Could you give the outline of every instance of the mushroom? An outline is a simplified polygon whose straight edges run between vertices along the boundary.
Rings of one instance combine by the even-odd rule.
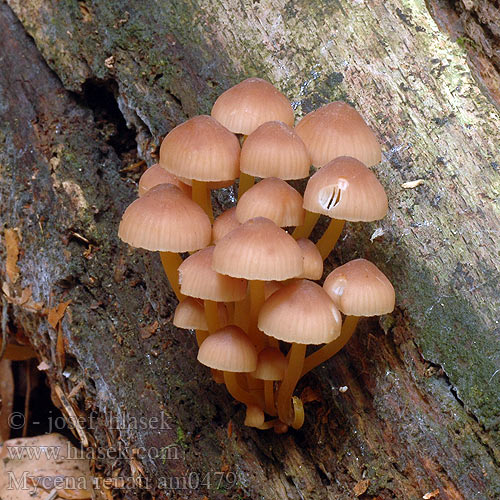
[[[275,120],[279,120],[292,127],[294,123],[294,112],[289,100],[270,83],[260,78],[248,78],[224,92],[216,100],[211,111],[211,115],[231,132],[248,136],[263,123]]]
[[[238,177],[240,148],[237,138],[213,118],[204,114],[193,118],[179,125],[169,132],[163,141],[160,150],[160,165],[169,172],[181,178],[192,180],[192,197],[205,211],[212,222],[213,215],[210,197],[210,182],[232,181]]]
[[[123,241],[133,247],[159,252],[165,272],[173,290],[180,301],[182,297],[179,288],[177,270],[182,260],[178,253],[195,251],[208,245],[211,237],[211,227],[209,218],[201,208],[184,194],[179,188],[171,184],[161,184],[152,188],[128,206],[123,215],[119,226],[118,235]]]
[[[303,260],[300,248],[294,239],[270,220],[262,217],[257,217],[246,222],[229,233],[216,243],[213,255],[212,267],[216,272],[234,277],[249,279],[250,297],[250,325],[248,331],[249,335],[258,347],[263,347],[266,342],[263,336],[257,329],[257,319],[260,308],[264,300],[264,281],[276,280],[281,281],[298,276],[303,272]]]
[[[138,190],[139,197],[141,196],[150,189],[159,184],[172,184],[178,186],[190,199],[192,196],[192,191],[191,187],[183,182],[174,175],[168,172],[158,164],[154,164],[145,171],[139,179]]]
[[[340,336],[325,346],[321,348],[306,358],[302,372],[302,376],[337,353],[347,342],[355,331],[360,316],[374,316],[391,313],[395,305],[395,294],[393,286],[385,275],[372,263],[364,259],[356,259],[336,268],[325,280],[323,287],[339,310],[346,315]]]
[[[199,348],[209,334],[207,321],[203,301],[192,297],[186,297],[183,301],[178,304],[175,310],[173,324],[179,328],[195,331]],[[221,327],[226,326],[229,321],[228,312],[226,306],[219,302],[217,305],[218,316],[218,320],[217,324]]]
[[[250,219],[257,217],[264,217],[273,221],[277,226],[282,227],[298,226],[302,224],[304,219],[303,199],[299,192],[284,181],[278,178],[270,177],[263,180],[252,187],[242,195],[236,207],[236,217],[239,222],[243,223]]]
[[[287,364],[286,358],[280,350],[276,348],[268,347],[259,352],[256,371],[251,374],[256,379],[264,381],[265,411],[270,415],[276,415],[276,412],[274,398],[274,382],[283,380]]]
[[[239,197],[254,184],[254,177],[266,178],[273,177],[285,180],[300,179],[308,177],[311,163],[309,154],[304,143],[291,127],[280,121],[270,121],[261,125],[247,137],[242,146],[240,161],[240,167],[241,171]]]
[[[258,327],[268,335],[280,340],[292,343],[285,375],[278,392],[278,414],[281,421],[296,428],[301,427],[303,420],[303,415],[297,415],[290,405],[293,392],[302,373],[305,354],[307,345],[329,343],[340,335],[341,321],[341,315],[328,295],[318,284],[307,280],[298,280],[277,291],[266,300],[260,311],[258,319]]]
[[[232,207],[224,212],[215,219],[212,230],[212,239],[215,244],[221,239],[228,233],[237,227],[238,227],[242,224],[236,219],[236,207]]]
[[[272,429],[277,421],[277,419],[275,419],[265,422],[265,416],[263,410],[259,406],[253,405],[249,405],[246,410],[246,414],[244,424],[247,426],[257,428],[261,430],[265,430]]]
[[[232,87],[219,96],[212,109],[211,115],[229,130],[234,133],[244,135],[243,140],[257,129],[262,123],[278,120],[292,128],[294,124],[294,112],[289,100],[270,83],[260,78],[249,78]],[[255,182],[253,176],[247,174],[242,171],[239,182],[239,197]]]
[[[183,295],[203,299],[206,318],[209,333],[215,332],[218,328],[218,322],[217,303],[228,302],[236,302],[246,299],[247,283],[246,279],[235,278],[215,272],[212,268],[212,260],[215,247],[211,246],[198,251],[187,258],[178,268],[180,288]]]
[[[236,400],[248,405],[263,406],[261,402],[257,397],[246,390],[240,385],[236,376],[237,373],[249,373],[255,371],[257,364],[257,352],[250,338],[238,327],[233,325],[229,325],[217,331],[206,339],[200,347],[197,358],[199,362],[211,368],[223,371],[225,383],[228,391]]]
[[[304,195],[304,206],[307,214],[315,214],[316,221],[320,214],[326,215],[332,219],[327,229],[316,245],[323,259],[325,259],[333,248],[343,228],[345,221],[373,221],[383,218],[388,210],[388,200],[384,189],[374,174],[364,164],[352,157],[339,157],[318,170],[308,181]],[[313,218],[307,217],[303,227],[311,223]],[[308,226],[305,230],[308,234],[314,225]]]
[[[308,239],[301,238],[296,241],[302,251],[304,266],[304,271],[299,277],[304,279],[317,280],[321,279],[323,272],[323,259],[316,245]]]
[[[381,161],[381,148],[373,132],[367,125],[359,113],[345,102],[337,101],[328,104],[311,112],[302,118],[295,128],[296,133],[302,138],[311,156],[313,165],[317,167],[321,167],[331,160],[341,156],[352,156],[370,167]]]

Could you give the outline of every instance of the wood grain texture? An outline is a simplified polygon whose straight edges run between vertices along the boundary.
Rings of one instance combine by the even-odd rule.
[[[50,307],[71,298],[71,315],[63,320],[70,377],[64,377],[54,364],[56,335],[42,316],[11,305],[11,318],[33,333],[32,341],[51,366],[50,379],[68,391],[82,379],[85,385],[75,402],[82,413],[99,415],[89,433],[98,445],[120,438],[128,447],[179,448],[178,460],[141,457],[140,466],[150,480],[226,470],[236,473],[236,484],[210,489],[210,498],[353,498],[353,487],[363,479],[371,480],[364,498],[416,499],[438,488],[441,499],[491,499],[500,497],[499,448],[500,341],[499,334],[499,115],[471,78],[463,49],[440,33],[422,2],[342,1],[215,1],[124,4],[116,1],[7,1],[35,43],[28,39],[5,3],[1,4],[0,44],[4,71],[0,74],[1,213],[4,226],[21,228],[20,279],[14,294],[31,285],[34,299]],[[242,427],[243,413],[196,363],[194,338],[171,327],[170,318],[176,300],[162,278],[158,256],[131,250],[117,240],[116,229],[122,211],[135,195],[136,185],[119,175],[120,159],[98,131],[93,114],[72,92],[80,92],[88,81],[115,82],[120,110],[136,129],[139,154],[151,163],[151,146],[159,143],[159,137],[185,117],[208,112],[216,95],[249,74],[267,77],[291,98],[299,115],[335,98],[354,103],[383,143],[384,161],[374,169],[389,195],[390,215],[378,224],[347,224],[343,238],[329,260],[330,266],[363,256],[378,264],[395,284],[398,308],[392,317],[364,321],[352,342],[333,360],[306,377],[299,389],[309,386],[321,393],[322,401],[308,404],[305,428],[284,437],[255,432]],[[105,416],[149,417],[168,414],[169,429],[136,431],[129,425],[110,430]],[[204,498],[206,487],[188,491],[166,489],[173,497]],[[139,329],[158,320],[159,328],[150,338],[142,340]],[[122,475],[134,472],[134,460],[121,460]],[[416,189],[402,189],[403,182],[425,179]],[[375,229],[383,229],[383,235],[370,241]],[[226,433],[229,420],[233,420],[233,435]],[[92,247],[73,236],[83,234]],[[106,463],[106,474],[118,464]]]

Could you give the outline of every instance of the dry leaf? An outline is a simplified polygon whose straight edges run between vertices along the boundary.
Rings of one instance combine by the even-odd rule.
[[[74,447],[68,439],[58,434],[46,434],[48,435],[6,441],[0,451],[0,498],[7,500],[41,500],[47,498],[47,492],[55,488],[59,498],[80,500],[92,498],[92,479],[89,460],[85,457],[85,452]],[[24,487],[24,478],[28,488],[21,487],[12,489],[12,482],[15,477],[16,483]]]
[[[370,482],[369,478],[365,480],[359,481],[355,486],[353,490],[354,493],[356,497],[363,495],[368,489]]]
[[[233,429],[232,419],[231,421],[230,419],[228,425],[227,430],[227,434],[228,438],[231,438]]]
[[[9,285],[7,282],[3,282],[2,286],[2,290],[4,294],[7,301],[11,303],[19,306],[27,310],[34,312],[40,312],[43,308],[43,303],[33,302],[31,287],[27,287],[21,291],[21,296],[16,296],[11,293]]]
[[[58,324],[62,319],[65,313],[66,309],[71,302],[71,300],[60,303],[55,307],[48,310],[48,321],[52,328],[56,329]]]
[[[431,492],[426,493],[422,498],[424,499],[422,500],[429,500],[438,496],[439,496],[439,489],[437,489]]]
[[[306,387],[305,387],[300,396],[300,398],[304,404],[311,402],[315,402],[313,401],[319,402],[323,401],[322,398],[321,394],[316,391],[310,387],[308,386]]]
[[[12,413],[14,396],[14,382],[10,360],[4,358],[0,362],[0,399],[1,403],[0,410],[0,441],[8,440],[10,436],[10,424],[9,419]]]
[[[18,229],[6,228],[4,232],[4,239],[6,250],[7,255],[6,260],[6,271],[9,278],[12,283],[16,282],[19,276],[19,269],[17,265],[18,258],[19,254],[19,244]]]

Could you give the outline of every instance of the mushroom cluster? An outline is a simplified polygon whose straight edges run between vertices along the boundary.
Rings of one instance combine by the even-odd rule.
[[[177,327],[195,330],[199,348],[198,361],[210,368],[215,382],[224,383],[231,395],[247,407],[245,424],[260,429],[273,429],[278,433],[286,432],[289,426],[299,429],[304,421],[303,403],[294,393],[299,378],[341,350],[352,335],[360,317],[391,313],[396,298],[391,283],[373,263],[363,259],[354,260],[334,269],[321,286],[313,281],[323,277],[323,263],[335,245],[346,221],[374,221],[384,217],[388,209],[388,201],[383,187],[369,168],[381,161],[381,150],[375,136],[356,110],[342,102],[330,103],[308,114],[294,127],[294,111],[288,99],[266,80],[250,78],[227,90],[216,100],[210,116],[197,116],[174,128],[162,142],[159,162],[144,173],[139,184],[139,197],[126,209],[119,227],[119,237],[131,246],[159,252],[168,280],[179,301],[173,321]],[[238,181],[238,203],[214,219],[210,191],[234,185]],[[328,228],[315,244],[308,238],[321,214],[331,218]],[[309,179],[303,196],[286,181],[308,178],[312,165],[316,171]],[[307,346],[322,346],[307,354]]]

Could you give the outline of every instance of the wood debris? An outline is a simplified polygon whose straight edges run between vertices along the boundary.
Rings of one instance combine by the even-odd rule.
[[[419,186],[425,182],[425,180],[423,179],[417,179],[417,180],[406,182],[401,185],[402,188],[405,189],[413,189]]]
[[[423,500],[429,500],[438,497],[440,492],[439,489],[435,489],[434,491],[426,493],[426,494],[422,496]]]
[[[12,283],[16,283],[19,276],[19,269],[17,265],[19,254],[19,237],[17,228],[6,228],[4,232],[4,242],[6,249],[6,271],[7,275]]]
[[[353,490],[353,494],[354,493],[356,497],[363,495],[368,489],[370,482],[369,478],[365,480],[360,481],[354,486]]]

